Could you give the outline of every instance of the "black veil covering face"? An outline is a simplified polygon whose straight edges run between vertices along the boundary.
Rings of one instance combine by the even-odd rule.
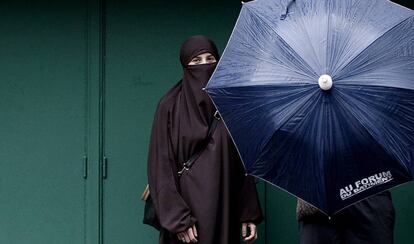
[[[195,224],[198,231],[198,244],[228,244],[239,243],[240,233],[240,222],[259,222],[263,219],[253,177],[245,177],[242,163],[231,139],[223,123],[220,120],[206,147],[189,171],[185,171],[182,177],[178,178],[177,172],[181,169],[183,163],[191,157],[208,134],[209,127],[214,117],[215,108],[208,95],[203,89],[206,85],[216,66],[216,63],[193,65],[187,65],[193,58],[203,53],[210,53],[218,60],[219,56],[216,47],[213,42],[204,36],[192,36],[181,46],[180,59],[183,69],[183,79],[165,94],[159,103],[154,119],[149,148],[148,165],[148,178],[152,199],[162,227],[160,233],[160,244],[173,244],[182,243],[177,238],[177,233],[185,231]]]
[[[172,137],[179,139],[172,144],[178,145],[177,152],[177,160],[182,163],[190,157],[199,143],[206,137],[210,125],[213,119],[215,108],[211,100],[207,94],[203,89],[207,84],[213,72],[216,67],[217,63],[194,65],[187,65],[191,60],[202,53],[210,53],[219,61],[219,56],[216,45],[209,39],[206,36],[200,35],[189,37],[183,44],[180,51],[180,59],[183,69],[183,77],[181,83],[182,88],[176,108],[176,116],[174,116],[175,125],[179,124],[178,130],[172,130]]]

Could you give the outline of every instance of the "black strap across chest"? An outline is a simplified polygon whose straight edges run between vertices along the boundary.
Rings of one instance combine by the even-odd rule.
[[[183,164],[183,167],[178,173],[179,178],[183,173],[184,171],[188,170],[192,167],[195,162],[204,151],[206,149],[209,142],[215,130],[220,119],[220,117],[218,111],[216,111],[213,117],[214,117],[213,120],[210,125],[207,136],[206,137],[198,148],[188,160]]]

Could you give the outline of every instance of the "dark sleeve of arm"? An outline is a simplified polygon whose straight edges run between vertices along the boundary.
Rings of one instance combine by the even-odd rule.
[[[241,208],[240,222],[243,223],[252,222],[258,224],[263,220],[263,216],[259,201],[254,177],[250,176],[245,176],[243,182],[240,198]]]
[[[168,109],[163,108],[160,103],[157,110],[154,121],[150,141],[148,163],[148,180],[150,189],[150,193],[154,203],[154,206],[162,227],[172,233],[178,233],[184,231],[190,227],[196,222],[195,218],[191,215],[191,210],[184,201],[179,193],[176,173],[177,171],[172,153],[172,149],[170,144],[168,122]]]

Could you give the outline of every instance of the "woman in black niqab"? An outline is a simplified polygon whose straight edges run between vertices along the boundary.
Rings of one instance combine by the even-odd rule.
[[[209,127],[214,119],[215,108],[207,94],[203,90],[216,66],[216,62],[194,65],[189,65],[201,54],[210,53],[217,61],[219,57],[217,49],[213,42],[204,36],[192,36],[182,46],[180,53],[180,60],[183,67],[183,78],[161,99],[156,112],[151,135],[148,162],[148,179],[153,202],[162,227],[160,231],[160,243],[166,244],[187,242],[190,234],[194,235],[193,240],[201,244],[228,244],[239,243],[240,233],[240,225],[247,222],[252,228],[263,219],[253,178],[245,175],[241,161],[224,125],[221,121],[217,122],[217,127],[204,150],[191,168],[179,178],[177,172],[182,169],[183,164],[198,150],[208,133]]]

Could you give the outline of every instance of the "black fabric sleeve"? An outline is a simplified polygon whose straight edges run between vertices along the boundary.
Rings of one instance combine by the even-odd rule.
[[[148,163],[148,180],[150,189],[150,193],[154,203],[155,209],[162,227],[172,233],[178,233],[184,231],[196,223],[196,219],[191,214],[191,210],[180,195],[177,182],[177,167],[175,163],[172,149],[169,138],[170,134],[169,129],[169,112],[168,105],[161,101],[158,106],[153,125],[150,141]]]

